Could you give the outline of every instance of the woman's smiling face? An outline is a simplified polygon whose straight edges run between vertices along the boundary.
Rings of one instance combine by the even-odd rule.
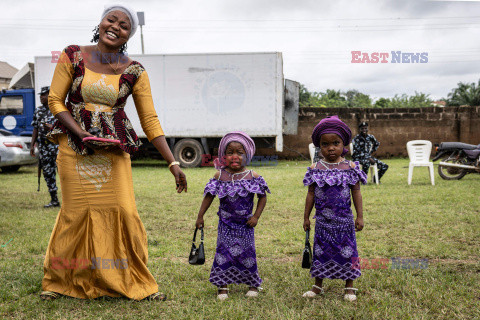
[[[127,14],[121,11],[116,10],[107,14],[101,22],[99,26],[99,40],[108,47],[112,47],[119,48],[128,41],[131,30],[131,24]]]

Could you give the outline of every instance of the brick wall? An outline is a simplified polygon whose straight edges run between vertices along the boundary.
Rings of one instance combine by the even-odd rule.
[[[280,158],[298,158],[300,153],[309,158],[308,145],[311,141],[311,134],[314,127],[322,118],[331,115],[338,115],[352,130],[353,135],[358,134],[358,124],[366,120],[369,124],[369,133],[374,135],[381,144],[376,154],[380,157],[401,156],[407,156],[406,143],[411,140],[430,140],[433,144],[448,141],[457,141],[474,144],[480,144],[480,107],[429,107],[427,108],[394,108],[378,109],[372,108],[368,109],[358,108],[300,108],[299,114],[298,135],[284,136],[284,152],[278,154]]]

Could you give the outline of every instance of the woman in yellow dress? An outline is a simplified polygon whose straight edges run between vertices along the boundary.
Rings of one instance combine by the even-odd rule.
[[[57,162],[62,192],[62,204],[48,246],[45,259],[41,298],[48,300],[64,295],[84,299],[91,299],[103,296],[124,297],[136,300],[165,300],[165,295],[158,293],[157,283],[147,267],[148,252],[146,232],[136,209],[131,172],[130,154],[136,151],[141,144],[124,110],[128,96],[132,94],[144,133],[150,141],[168,162],[170,171],[174,175],[178,192],[187,191],[186,177],[175,160],[168,146],[154,108],[148,76],[142,65],[123,54],[128,39],[135,33],[138,23],[136,12],[125,6],[106,6],[100,24],[96,29],[92,46],[69,46],[62,53],[53,76],[49,98],[49,107],[57,120],[48,137],[59,144]],[[120,140],[120,144],[113,147],[104,147],[81,141],[87,137],[91,137],[93,133],[100,138]]]

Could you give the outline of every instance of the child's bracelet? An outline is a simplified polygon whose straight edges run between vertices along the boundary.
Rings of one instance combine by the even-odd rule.
[[[180,163],[178,161],[175,161],[171,162],[168,166],[169,170],[170,168],[170,167],[174,165],[178,165],[179,167]]]

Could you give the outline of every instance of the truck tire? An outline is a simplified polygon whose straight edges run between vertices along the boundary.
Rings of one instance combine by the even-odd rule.
[[[13,166],[6,166],[1,168],[2,172],[6,173],[15,172],[19,170],[21,166],[19,165],[15,165]]]
[[[182,139],[176,143],[173,149],[173,154],[175,159],[179,162],[181,167],[191,168],[200,166],[202,160],[203,148],[200,142],[194,139]]]

